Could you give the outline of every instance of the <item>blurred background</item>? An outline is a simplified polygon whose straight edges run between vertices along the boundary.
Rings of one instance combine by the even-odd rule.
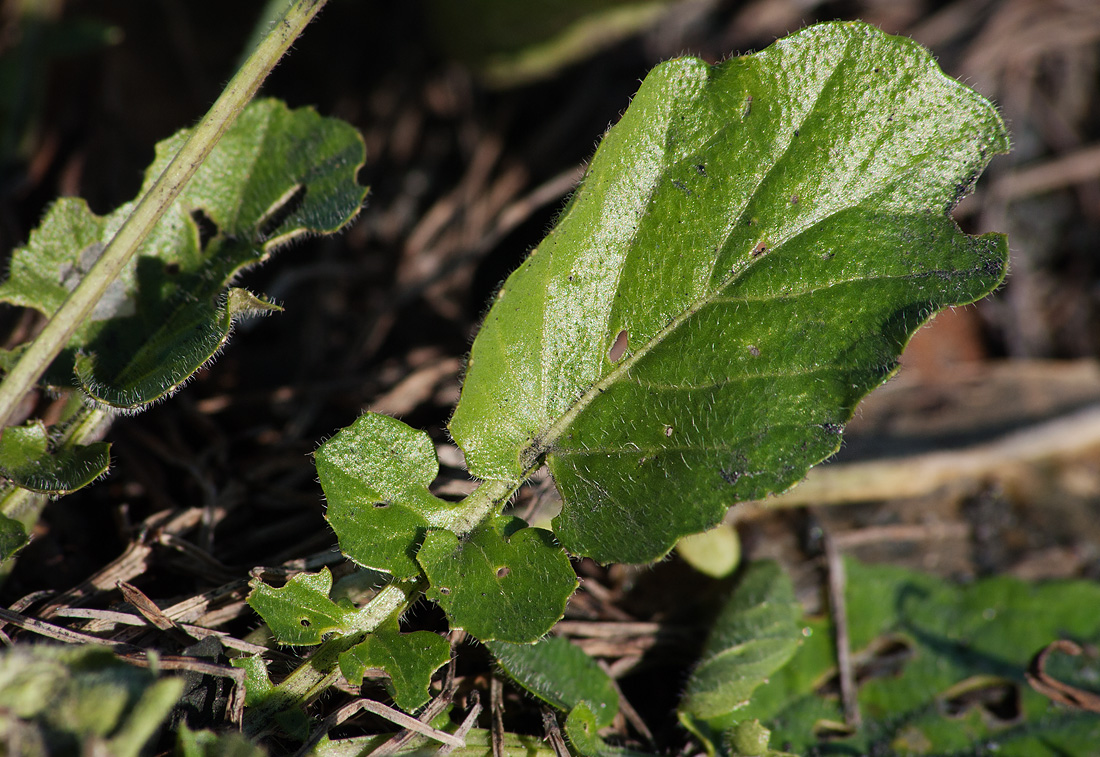
[[[239,580],[253,566],[339,563],[309,453],[368,407],[430,430],[445,466],[437,489],[457,496],[470,488],[444,428],[459,391],[463,358],[492,291],[548,230],[604,131],[619,118],[646,72],[659,61],[687,53],[712,62],[764,48],[777,38],[816,21],[857,18],[929,46],[945,71],[997,102],[1012,133],[1013,153],[997,157],[954,215],[967,233],[1007,232],[1012,268],[1005,287],[984,303],[942,314],[914,338],[898,377],[864,404],[837,459],[819,469],[841,471],[840,495],[809,483],[789,496],[734,512],[747,556],[780,556],[801,580],[811,607],[821,535],[830,534],[848,552],[964,578],[1001,572],[1032,578],[1100,575],[1100,368],[1100,4],[1093,0],[687,0],[683,2],[456,0],[332,0],[269,79],[262,93],[351,121],[367,140],[368,160],[360,179],[372,188],[361,218],[342,235],[286,248],[242,283],[279,300],[286,312],[242,326],[219,361],[170,402],[112,427],[114,468],[108,480],[49,505],[34,538],[1,590],[3,605],[36,590],[112,585],[107,577],[134,580],[152,597],[180,597]],[[199,119],[283,3],[240,0],[3,0],[0,11],[0,253],[21,245],[55,196],[80,195],[100,214],[135,196],[156,142]],[[686,567],[672,560],[645,572],[580,563],[577,570],[605,594],[580,592],[570,612],[654,620],[673,612]],[[198,509],[202,518],[178,521],[127,577],[118,560],[168,516]],[[524,514],[553,504],[553,487],[543,479],[525,490],[516,506]],[[4,312],[9,347],[42,325],[32,315]],[[253,623],[239,588],[220,599],[224,622]],[[875,488],[857,466],[878,463],[891,484]]]

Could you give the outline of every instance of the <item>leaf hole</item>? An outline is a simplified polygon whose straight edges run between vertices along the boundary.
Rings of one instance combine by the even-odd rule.
[[[375,502],[372,506],[376,509],[384,509],[388,508],[390,503],[386,502]]]
[[[608,360],[612,363],[616,363],[620,361],[628,349],[629,343],[629,335],[627,330],[623,329],[617,335],[608,353]]]
[[[755,345],[750,344],[748,348],[749,353],[754,357],[758,357],[761,353],[760,349]]]
[[[201,250],[205,250],[211,240],[218,236],[219,229],[216,223],[201,209],[193,209],[190,214],[192,220],[195,224],[198,232],[199,242],[199,246]],[[169,271],[170,276],[178,271],[178,264],[175,272]]]
[[[265,240],[272,234],[294,213],[301,208],[304,203],[308,188],[303,184],[298,184],[275,201],[268,209],[257,225],[257,235],[260,240]]]
[[[496,576],[498,579],[502,579],[510,574],[511,571],[509,567],[505,566],[500,566],[496,571]]]
[[[664,429],[664,435],[668,438],[672,437],[674,432],[674,428],[670,425],[666,425]]]
[[[300,625],[304,628],[311,628],[311,621],[307,618],[302,617],[299,621]]]
[[[446,596],[450,594],[451,590],[447,587],[440,587],[438,592],[442,595]]]

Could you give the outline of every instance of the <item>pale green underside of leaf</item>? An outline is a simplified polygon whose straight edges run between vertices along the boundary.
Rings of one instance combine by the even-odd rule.
[[[747,705],[753,692],[788,661],[797,649],[802,638],[798,620],[802,609],[795,599],[792,583],[775,562],[763,561],[751,564],[745,569],[734,591],[722,609],[709,635],[700,660],[690,677],[679,708],[681,718],[704,721],[728,715]]]
[[[298,236],[334,232],[357,214],[367,190],[356,183],[356,173],[364,161],[364,144],[354,127],[304,108],[293,111],[274,99],[252,102],[222,139],[48,371],[43,382],[66,389],[72,385],[75,368],[82,388],[97,402],[133,410],[175,390],[214,355],[228,337],[233,318],[274,307],[242,290],[228,291],[228,284],[238,272],[265,259],[275,248]],[[92,213],[82,199],[65,198],[53,204],[25,247],[14,251],[9,278],[0,287],[0,300],[52,315],[99,256],[134,206],[129,202],[102,218]],[[157,145],[155,160],[146,172],[142,193],[156,180],[188,136],[186,129]]]
[[[48,431],[41,421],[31,421],[24,425],[5,428],[0,440],[0,473],[14,484],[23,488],[53,495],[65,494],[87,485],[105,473],[109,466],[109,443],[99,442],[68,449],[52,450]]]
[[[373,632],[361,643],[340,655],[339,664],[343,676],[354,685],[361,685],[365,670],[380,669],[388,673],[390,690],[396,705],[411,713],[430,701],[429,688],[432,675],[450,660],[450,646],[447,640],[437,634],[426,631],[418,631],[406,634],[399,633],[396,618],[392,623]]]
[[[486,646],[512,680],[529,692],[558,709],[568,713],[581,702],[587,703],[593,715],[596,729],[608,726],[619,710],[619,697],[608,674],[598,666],[595,660],[574,644],[562,637],[552,637],[533,644],[514,644],[497,641],[484,642]]]
[[[554,528],[566,549],[604,561],[642,562],[664,555],[678,537],[713,526],[731,503],[786,489],[835,450],[860,398],[891,376],[909,336],[938,309],[983,297],[1003,279],[1008,249],[1002,236],[965,237],[945,214],[971,186],[992,155],[1008,149],[1005,127],[995,109],[979,95],[944,76],[927,51],[907,39],[888,36],[862,23],[835,23],[811,27],[753,55],[711,66],[692,58],[661,64],[647,77],[624,117],[599,146],[583,184],[546,240],[504,284],[474,344],[462,396],[450,426],[475,476],[519,481],[547,461],[565,502]]]

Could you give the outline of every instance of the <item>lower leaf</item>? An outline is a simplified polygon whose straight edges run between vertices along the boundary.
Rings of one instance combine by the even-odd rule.
[[[24,425],[5,428],[0,439],[0,473],[22,488],[54,495],[66,494],[89,484],[105,473],[110,464],[109,443],[101,442],[54,451],[50,449],[49,435],[42,421],[33,421]]]
[[[429,685],[433,674],[450,660],[450,646],[446,639],[434,633],[421,631],[405,634],[400,633],[395,619],[392,624],[382,628],[371,634],[361,643],[342,654],[339,659],[340,670],[351,684],[361,685],[366,669],[383,669],[389,676],[389,687],[395,703],[403,710],[411,712],[429,702]]]
[[[564,613],[566,602],[579,584],[567,556],[548,530],[527,527],[521,519],[502,516],[479,527],[461,539],[451,531],[435,530],[428,532],[417,558],[431,584],[425,595],[439,604],[447,614],[453,627],[462,628],[484,641],[495,640],[530,644],[549,631]]]

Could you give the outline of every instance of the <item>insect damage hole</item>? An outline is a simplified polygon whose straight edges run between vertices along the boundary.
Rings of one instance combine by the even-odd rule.
[[[502,566],[496,569],[496,576],[498,579],[502,579],[510,574],[511,571],[509,567],[505,566]]]
[[[616,363],[620,361],[628,349],[629,343],[629,335],[627,330],[623,329],[617,335],[608,353],[608,360],[612,363]]]

